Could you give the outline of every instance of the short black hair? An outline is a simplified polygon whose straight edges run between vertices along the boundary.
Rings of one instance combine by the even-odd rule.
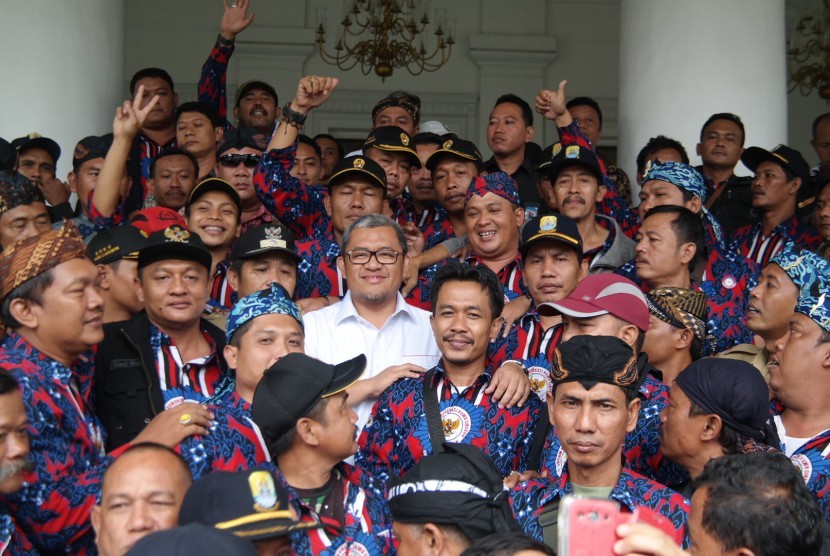
[[[533,113],[531,108],[527,102],[515,94],[510,93],[499,96],[494,105],[494,108],[505,103],[511,103],[520,107],[522,114],[522,118],[525,123],[525,125],[529,127],[533,125]]]
[[[575,97],[566,103],[566,107],[569,111],[572,107],[581,106],[588,106],[597,112],[599,121],[599,129],[602,130],[603,120],[603,113],[598,103],[593,98],[585,96]]]
[[[134,95],[136,91],[137,82],[146,78],[159,78],[165,81],[169,85],[171,92],[175,93],[174,83],[169,73],[164,69],[153,67],[149,67],[137,71],[132,77],[130,83],[130,89],[131,95]]]
[[[811,127],[812,135],[812,139],[816,138],[817,127],[822,121],[830,119],[830,112],[821,114],[814,119]]]
[[[296,421],[293,426],[279,437],[269,442],[268,447],[271,457],[276,460],[293,446],[296,438]],[[308,418],[325,424],[325,411],[329,397],[325,398],[320,398],[302,418]]]
[[[700,132],[700,141],[702,142],[704,137],[705,131],[708,126],[715,121],[720,120],[724,120],[732,122],[738,126],[741,132],[741,139],[740,143],[743,147],[745,139],[745,128],[743,123],[739,116],[731,113],[716,113],[709,117],[703,125]]]
[[[173,156],[184,156],[189,159],[193,166],[195,179],[199,179],[199,167],[198,162],[194,155],[186,150],[175,147],[169,147],[160,151],[159,154],[150,162],[149,172],[151,179],[155,179],[155,170],[158,161],[166,157]]]
[[[419,132],[412,137],[411,143],[413,148],[419,145],[436,145],[440,147],[443,143],[442,137],[435,133],[431,132]]]
[[[298,144],[302,143],[308,146],[313,149],[317,156],[318,160],[322,162],[322,151],[319,145],[312,139],[306,135],[302,134],[298,134]]]
[[[719,444],[723,449],[725,454],[738,454],[740,438],[738,433],[722,420],[721,432],[717,440]],[[712,414],[713,412],[705,409],[693,401],[691,401],[688,416],[692,417]]]
[[[659,135],[649,139],[645,146],[639,152],[636,159],[637,169],[638,175],[642,176],[645,170],[647,158],[657,151],[668,149],[672,149],[676,151],[680,154],[682,162],[688,165],[690,161],[686,150],[680,142],[672,138],[667,137],[663,135]]]
[[[338,151],[338,160],[344,158],[345,154],[345,150],[342,144],[338,139],[333,136],[325,133],[321,133],[314,136],[315,143],[319,139],[328,139],[334,142]]]
[[[180,118],[183,113],[196,112],[202,114],[208,118],[214,128],[224,127],[224,123],[216,111],[208,104],[204,102],[193,101],[181,104],[175,111],[175,121],[177,125]]]
[[[0,369],[0,396],[13,392],[18,391],[19,385],[18,381],[14,377],[10,372],[5,369]]]
[[[504,307],[504,287],[494,272],[484,265],[470,265],[456,261],[451,261],[437,271],[430,289],[430,302],[434,316],[436,309],[437,301],[441,288],[448,282],[455,281],[476,283],[488,294],[490,307],[493,321],[500,316]]]
[[[803,478],[790,459],[780,453],[761,452],[748,454],[729,455],[709,461],[695,483],[696,488],[707,488],[707,496],[702,511],[702,527],[726,552],[746,547],[758,556],[819,555],[821,551],[823,519],[818,503],[807,489]]]
[[[54,280],[54,267],[24,282],[12,290],[3,301],[0,311],[0,316],[5,326],[13,330],[19,329],[22,325],[12,316],[10,307],[12,302],[17,299],[26,300],[38,305],[42,305],[44,292],[51,286]]]
[[[477,540],[470,546],[462,552],[460,556],[511,556],[521,551],[537,551],[549,556],[556,556],[554,550],[546,545],[538,542],[533,539],[523,535],[519,535],[514,532],[508,532],[506,533],[498,533],[486,536]]]
[[[685,207],[674,205],[662,205],[653,208],[646,213],[643,217],[643,222],[653,216],[660,214],[669,214],[674,216],[671,226],[679,244],[692,243],[696,245],[696,251],[695,255],[689,263],[690,270],[694,268],[698,261],[707,259],[708,255],[705,243],[705,232],[703,227],[701,215],[695,213]]]

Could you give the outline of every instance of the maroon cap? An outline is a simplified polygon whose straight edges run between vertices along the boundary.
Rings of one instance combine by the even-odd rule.
[[[552,316],[562,314],[577,318],[589,318],[606,314],[611,314],[636,326],[645,333],[648,329],[649,321],[649,311],[646,297],[637,285],[629,279],[613,274],[604,273],[590,276],[581,281],[568,297],[560,301],[540,304],[537,308],[539,315]]]

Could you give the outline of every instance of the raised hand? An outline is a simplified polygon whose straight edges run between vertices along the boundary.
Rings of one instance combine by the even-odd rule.
[[[157,94],[153,97],[140,108],[136,110],[135,103],[143,101],[144,87],[142,84],[136,92],[135,100],[128,99],[120,106],[116,109],[116,113],[113,122],[113,133],[115,137],[126,137],[131,138],[135,137],[144,124],[148,115],[154,108],[161,98]]]
[[[248,15],[247,11],[250,5],[250,0],[230,0],[223,0],[224,6],[224,11],[220,26],[220,33],[222,37],[229,41],[233,41],[237,35],[248,27],[254,21],[255,13]]]
[[[554,120],[561,116],[568,111],[566,105],[567,100],[565,90],[567,80],[561,81],[557,90],[541,90],[535,100],[535,110],[549,120]]]
[[[295,97],[292,103],[292,108],[302,113],[306,113],[312,109],[321,105],[327,100],[331,92],[336,88],[339,83],[339,79],[331,77],[312,76],[300,78]]]

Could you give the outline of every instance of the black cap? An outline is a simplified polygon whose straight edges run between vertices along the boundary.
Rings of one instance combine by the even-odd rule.
[[[30,205],[35,202],[45,203],[43,195],[36,183],[30,180],[21,174],[13,171],[0,171],[0,215],[19,206]]]
[[[203,265],[210,271],[212,266],[212,255],[199,236],[180,226],[176,225],[164,229],[149,235],[145,246],[140,250],[138,260],[138,268],[143,268],[150,264],[163,260],[177,260],[194,261]]]
[[[185,206],[188,207],[200,197],[205,194],[212,191],[217,191],[225,193],[230,196],[237,208],[240,215],[242,208],[242,204],[241,199],[235,187],[226,181],[219,178],[212,177],[204,180],[197,184],[189,193]]]
[[[421,164],[420,159],[416,151],[410,145],[413,139],[403,129],[397,126],[382,126],[373,129],[365,141],[363,147],[364,155],[369,148],[375,148],[384,151],[395,153],[402,153],[406,155],[413,166],[420,168]]]
[[[780,144],[770,151],[768,151],[760,147],[750,147],[745,150],[741,156],[741,160],[746,167],[755,173],[758,166],[762,163],[767,161],[774,162],[788,170],[796,177],[801,178],[802,185],[806,185],[810,177],[810,169],[808,164],[803,157],[800,152],[785,145]]]
[[[380,165],[367,157],[358,155],[344,158],[339,161],[334,167],[328,183],[329,188],[330,187],[349,177],[357,177],[368,178],[371,183],[382,188],[385,193],[386,189],[386,173]]]
[[[37,133],[33,132],[26,136],[15,139],[11,143],[18,153],[35,148],[45,149],[53,159],[54,163],[57,163],[61,153],[60,147],[54,140],[44,137]]]
[[[580,146],[575,144],[564,146],[560,143],[555,143],[550,152],[552,156],[550,164],[546,169],[546,172],[551,181],[555,181],[560,172],[566,168],[572,166],[580,166],[587,169],[597,178],[599,185],[603,185],[603,177],[597,156],[590,148]]]
[[[520,251],[523,257],[527,257],[527,252],[530,246],[538,241],[545,240],[555,241],[567,245],[576,251],[580,261],[583,255],[583,245],[581,235],[575,222],[568,217],[560,214],[548,214],[537,216],[527,222],[522,229]]]
[[[73,171],[77,171],[83,163],[94,159],[107,157],[106,156],[113,142],[113,134],[107,134],[103,136],[89,136],[84,138],[77,143],[73,153],[73,158],[72,163],[73,167]]]
[[[238,88],[236,96],[236,102],[235,106],[239,106],[241,98],[247,94],[251,90],[258,89],[266,91],[269,94],[274,97],[275,104],[279,103],[278,95],[272,86],[262,81],[252,80],[244,83]]]
[[[337,365],[328,364],[301,353],[289,353],[266,370],[255,391],[252,406],[252,416],[254,421],[268,438],[272,440],[279,438],[293,427],[297,421],[307,414],[319,400],[341,392],[358,380],[363,373],[367,362],[366,356],[362,354]]]
[[[483,165],[483,159],[481,154],[473,142],[458,138],[453,134],[447,134],[442,137],[442,143],[440,147],[430,155],[425,164],[430,171],[433,171],[439,160],[444,156],[449,155],[466,161],[475,163],[477,168],[481,169]]]
[[[192,484],[185,495],[179,514],[179,524],[199,523],[220,529],[251,541],[256,541],[282,537],[295,530],[319,527],[318,522],[298,522],[296,513],[290,508],[288,494],[270,470],[259,469],[234,472],[217,471],[201,477]]]
[[[535,170],[544,173],[546,168],[550,166],[552,158],[554,156],[553,152],[557,145],[560,145],[559,149],[562,145],[558,142],[547,146],[539,153],[538,163],[535,167]]]
[[[238,238],[230,255],[231,262],[256,256],[264,253],[273,251],[286,253],[290,255],[299,263],[302,259],[296,251],[293,233],[285,226],[280,224],[267,223],[249,229]]]
[[[257,552],[252,543],[236,536],[231,533],[198,523],[192,523],[187,525],[152,533],[140,539],[126,554],[130,556],[157,556],[163,554],[182,556],[224,556],[228,555],[243,556],[256,556]]]
[[[17,151],[9,142],[2,138],[0,138],[0,171],[5,171],[12,172],[17,158]]]
[[[108,264],[121,259],[133,260],[138,258],[138,252],[147,244],[148,236],[144,231],[130,225],[123,225],[113,228],[105,229],[98,232],[89,242],[87,248],[87,254],[94,264]]]
[[[267,145],[266,138],[264,134],[250,128],[237,128],[230,131],[226,131],[223,135],[217,148],[217,156],[221,156],[226,150],[235,149],[250,148],[263,152]]]

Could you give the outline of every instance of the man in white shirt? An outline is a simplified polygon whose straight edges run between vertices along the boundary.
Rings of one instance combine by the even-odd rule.
[[[338,269],[346,279],[348,290],[342,301],[304,316],[306,354],[330,364],[336,364],[361,354],[368,358],[364,377],[348,389],[349,399],[358,415],[357,427],[363,428],[371,413],[372,404],[384,390],[400,378],[413,378],[435,365],[440,356],[430,325],[430,313],[407,304],[398,291],[410,261],[403,231],[397,223],[384,215],[370,214],[359,219],[347,228],[342,239],[341,254],[337,261]]]

